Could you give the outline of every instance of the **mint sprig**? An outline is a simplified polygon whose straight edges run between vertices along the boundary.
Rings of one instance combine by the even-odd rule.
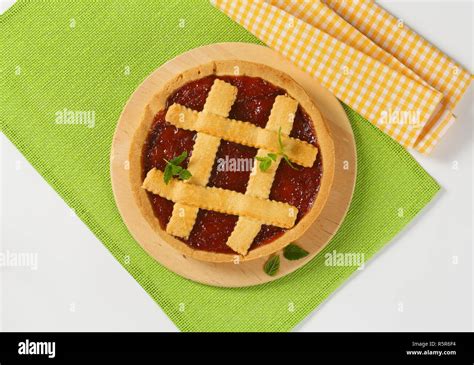
[[[268,153],[268,155],[263,157],[256,157],[257,160],[260,161],[259,167],[262,171],[266,171],[271,165],[272,161],[276,161],[277,155],[278,154],[272,153]]]
[[[281,132],[281,128],[280,126],[278,133],[278,139],[279,149],[278,153],[268,153],[267,156],[260,157],[260,156],[255,158],[259,161],[260,161],[259,167],[261,171],[266,172],[271,165],[273,161],[274,163],[279,155],[285,161],[292,169],[296,170],[300,170],[297,167],[292,164],[284,150],[284,146],[282,142]]]
[[[278,154],[282,156],[282,157],[292,169],[297,170],[298,170],[290,161],[287,155],[284,151],[284,146],[282,142],[281,133],[281,126],[279,129],[278,136],[279,150]]]
[[[193,175],[189,171],[181,166],[180,165],[187,157],[188,155],[186,151],[183,151],[179,156],[175,157],[169,161],[164,159],[167,164],[164,171],[164,177],[163,177],[165,184],[168,184],[171,178],[175,176],[182,180],[187,180]]]

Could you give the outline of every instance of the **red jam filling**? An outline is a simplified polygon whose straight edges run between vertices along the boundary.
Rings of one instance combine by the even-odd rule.
[[[216,76],[209,76],[186,84],[169,96],[165,110],[160,111],[155,117],[145,145],[143,149],[143,176],[154,167],[163,171],[166,165],[165,159],[169,160],[187,150],[188,157],[180,166],[187,167],[189,157],[192,153],[196,132],[179,129],[165,121],[165,115],[168,107],[176,103],[198,111],[203,109],[207,96]],[[293,169],[283,161],[279,165],[271,190],[270,199],[288,203],[298,208],[299,212],[296,223],[311,209],[319,190],[322,173],[322,162],[319,154],[312,167],[308,168],[297,165],[298,170]],[[237,87],[238,93],[230,113],[229,118],[250,122],[260,127],[265,127],[276,96],[285,94],[285,90],[277,87],[262,79],[244,76],[223,76],[218,78]],[[252,161],[258,149],[222,140],[218,150],[215,163],[207,186],[213,186],[245,193],[250,173],[248,161]],[[226,214],[200,209],[193,230],[187,240],[180,239],[193,248],[208,251],[222,253],[235,253],[226,243],[239,217]],[[298,107],[290,136],[307,142],[317,147],[317,140],[311,119],[302,108]],[[166,228],[172,213],[174,202],[148,192],[155,215],[159,221],[162,229]],[[287,229],[263,224],[250,249],[270,243],[284,233]],[[234,166],[230,167],[229,161],[234,161]]]

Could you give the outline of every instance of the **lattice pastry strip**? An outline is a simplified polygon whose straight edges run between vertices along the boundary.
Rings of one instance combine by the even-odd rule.
[[[286,96],[277,96],[273,105],[269,119],[266,126],[266,130],[278,131],[281,126],[281,133],[289,134],[293,126],[293,123],[298,104],[295,100]],[[229,237],[226,244],[234,250],[242,255],[246,255],[255,237],[261,229],[262,223],[244,216],[240,216],[232,233]],[[246,191],[246,195],[252,196],[263,199],[268,199],[279,163],[282,161],[279,155],[276,161],[265,171],[259,170],[257,160],[254,165],[254,170],[249,179]],[[265,149],[258,149],[257,156],[262,157],[267,156],[269,151]]]
[[[177,179],[171,179],[167,185],[164,181],[164,173],[156,168],[152,168],[147,174],[142,186],[143,188],[152,193],[158,195],[174,202],[192,206],[199,208],[233,215],[244,216],[259,221],[263,224],[273,225],[284,228],[289,228],[293,227],[298,212],[297,208],[289,204],[275,201],[267,199],[263,199],[229,190],[213,187],[205,187],[187,183]]]
[[[187,169],[191,172],[192,177],[185,182],[201,186],[206,186],[208,182],[215,160],[217,151],[219,147],[221,139],[214,136],[198,132],[195,141]],[[208,95],[202,112],[199,117],[203,117],[208,113],[212,113],[223,117],[227,117],[236,98],[238,89],[230,84],[216,78]],[[188,238],[195,223],[199,207],[186,205],[181,202],[176,202],[173,208],[172,214],[166,229],[167,233],[179,237]]]
[[[176,127],[208,134],[230,141],[241,144],[257,148],[263,148],[275,153],[279,151],[278,132],[258,127],[252,123],[230,119],[212,113],[204,114],[177,104],[173,104],[168,110],[165,117],[166,121],[176,126]],[[318,150],[316,147],[304,141],[290,137],[286,134],[282,133],[281,138],[285,148],[285,152],[290,160],[305,167],[311,167],[315,161]]]

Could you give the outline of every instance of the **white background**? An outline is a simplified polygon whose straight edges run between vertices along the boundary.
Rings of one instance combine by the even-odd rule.
[[[472,89],[456,112],[458,120],[430,157],[414,156],[420,163],[443,187],[443,191],[407,228],[360,271],[349,280],[294,330],[300,331],[471,331],[473,327],[473,273],[472,269],[473,215],[472,185],[473,141],[472,136],[473,108]],[[5,267],[0,268],[0,329],[4,331],[177,331],[176,327],[138,284],[120,265],[97,239],[29,164],[9,141],[1,134],[1,252],[38,252],[38,269]],[[381,5],[473,72],[473,2],[436,1],[380,1]],[[10,0],[1,4],[5,9]]]

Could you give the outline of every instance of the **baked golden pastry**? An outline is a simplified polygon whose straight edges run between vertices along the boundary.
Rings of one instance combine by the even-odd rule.
[[[284,73],[264,65],[240,61],[218,61],[188,70],[169,81],[163,89],[158,91],[146,107],[139,127],[134,135],[129,157],[131,183],[137,203],[148,222],[166,242],[188,256],[201,260],[217,262],[235,261],[236,255],[241,260],[249,260],[268,255],[281,249],[301,236],[317,217],[325,204],[332,185],[335,160],[333,142],[321,114],[303,89]]]

